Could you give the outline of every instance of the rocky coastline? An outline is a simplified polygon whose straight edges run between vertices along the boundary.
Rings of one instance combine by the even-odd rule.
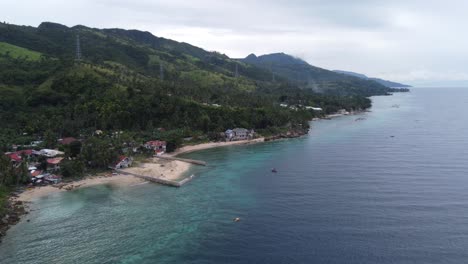
[[[308,130],[304,129],[300,129],[296,130],[290,130],[286,132],[271,136],[265,138],[264,140],[265,142],[270,141],[282,139],[295,138],[303,136],[308,134]]]
[[[0,220],[0,244],[2,239],[6,234],[7,230],[12,226],[16,224],[20,221],[22,216],[29,213],[26,202],[20,201],[15,199],[18,197],[17,193],[12,193],[7,203],[6,209],[6,213],[2,217]]]

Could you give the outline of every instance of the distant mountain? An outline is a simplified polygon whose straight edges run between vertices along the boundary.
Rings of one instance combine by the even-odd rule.
[[[387,87],[392,88],[407,88],[412,86],[404,84],[381,79],[377,78],[372,78],[367,76],[363,74],[352,72],[348,71],[334,70],[334,72],[346,75],[357,77],[362,79],[371,80],[372,80],[381,84]]]
[[[259,56],[254,55],[256,54],[251,54],[240,61],[262,68],[271,72],[273,78],[282,78],[304,89],[311,89],[317,92],[346,96],[349,95],[362,95],[366,96],[377,95],[383,95],[389,92],[395,92],[396,90],[387,87],[381,84],[367,79],[360,76],[352,76],[339,73],[313,66],[303,60],[284,53],[276,53]]]
[[[334,72],[347,75],[356,77],[364,79],[369,79],[366,75],[358,73],[348,71],[334,70]]]

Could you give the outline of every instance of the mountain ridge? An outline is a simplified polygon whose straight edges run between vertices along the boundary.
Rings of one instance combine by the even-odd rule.
[[[382,95],[388,92],[396,92],[400,90],[387,87],[377,82],[355,76],[347,75],[342,74],[315,66],[311,65],[302,59],[283,53],[273,53],[259,56],[252,54],[243,59],[238,60],[271,71],[272,75],[276,75],[288,79],[297,85],[304,88],[322,92],[332,92],[343,96],[350,95],[357,93],[362,93],[367,96],[376,95]]]
[[[345,109],[350,111],[366,109],[372,105],[367,96],[388,94],[393,91],[371,81],[347,77],[310,65],[304,61],[284,53],[268,58],[252,55],[249,59],[266,59],[274,66],[273,71],[263,63],[257,64],[230,58],[218,52],[208,51],[190,44],[158,37],[146,31],[118,29],[97,29],[80,25],[69,27],[57,23],[43,22],[37,28],[0,23],[0,41],[9,44],[1,46],[6,52],[0,51],[0,91],[3,95],[0,99],[0,118],[6,122],[0,130],[0,147],[7,143],[23,144],[44,136],[46,131],[59,136],[79,136],[99,129],[105,131],[127,131],[149,140],[155,132],[154,128],[164,128],[169,133],[157,137],[180,143],[180,138],[202,134],[215,136],[226,129],[236,127],[252,128],[267,135],[290,129],[307,129],[311,118]],[[296,70],[312,74],[306,81],[293,77]],[[285,104],[292,106],[313,106],[323,108],[322,113],[299,107],[281,107]],[[77,36],[79,36],[81,51],[81,60],[75,60]],[[21,54],[40,54],[40,58],[34,61],[22,58]],[[19,56],[11,57],[9,51],[14,49]],[[283,74],[276,69],[284,69]]]
[[[412,86],[395,82],[382,79],[379,78],[369,77],[363,74],[353,72],[349,71],[335,70],[333,70],[334,72],[346,75],[354,76],[362,79],[371,80],[375,81],[389,88],[408,88],[412,87]]]

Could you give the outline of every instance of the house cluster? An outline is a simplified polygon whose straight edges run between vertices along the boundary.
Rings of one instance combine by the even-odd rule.
[[[215,107],[218,108],[222,106],[219,104],[215,104],[203,103],[204,104],[202,105]]]
[[[16,151],[4,153],[19,172],[22,164],[26,163],[30,177],[30,182],[34,185],[54,184],[61,181],[60,170],[60,164],[64,159],[65,153],[55,149],[49,149],[45,148],[40,150],[34,149],[16,150],[21,146],[14,145],[13,148]],[[167,142],[159,140],[152,140],[140,145],[140,149],[143,148],[152,151],[156,155],[163,155],[166,151]],[[109,168],[114,169],[120,169],[132,166],[133,162],[133,158],[126,156],[119,156],[115,162],[109,165]],[[79,140],[72,137],[68,137],[57,140],[58,145],[69,145]],[[125,153],[131,148],[135,154],[139,148],[137,145],[130,144],[123,151]],[[30,145],[21,147],[26,147],[39,146],[44,142],[38,141],[34,141]],[[104,133],[98,130],[93,133],[98,136]],[[117,132],[119,136],[123,132]],[[117,136],[114,132],[111,136]]]
[[[323,111],[323,109],[319,107],[307,106],[304,107],[308,110],[321,111]]]
[[[58,156],[64,155],[64,152],[58,151],[59,150],[48,149],[44,149],[38,150],[40,151],[29,149],[25,149],[27,150],[21,150],[13,152],[6,152],[5,155],[9,157],[11,161],[12,162],[18,165],[19,164],[24,160],[30,161],[31,160],[35,158],[36,159],[40,156],[42,156],[50,159],[46,159],[48,160],[54,160],[50,158],[54,158]]]
[[[230,129],[226,130],[224,134],[226,142],[227,141],[232,141],[243,140],[252,139],[255,137],[255,133],[253,129],[251,130],[250,130],[243,128],[233,128],[235,129]]]
[[[20,146],[16,145],[12,145],[12,149],[16,151],[19,147],[24,148],[38,148],[41,144],[45,143],[44,142],[40,140],[35,140],[37,141],[33,141],[28,145],[22,145]],[[80,141],[79,140],[73,137],[65,137],[67,138],[58,139],[57,142],[60,145],[64,145],[62,146],[69,145],[73,142],[78,141]]]
[[[47,149],[43,149],[39,151],[29,149],[12,152],[5,153],[10,159],[14,166],[18,169],[23,162],[27,162],[28,167],[28,171],[30,178],[31,183],[34,185],[55,184],[61,181],[61,176],[55,174],[60,171],[60,163],[63,159],[63,157],[56,157],[65,153],[55,150]],[[38,160],[40,156],[47,157],[46,161],[47,165],[46,169],[39,169],[40,165],[41,165]]]
[[[149,150],[154,151],[155,155],[159,156],[165,153],[166,151],[166,145],[167,145],[166,141],[154,140],[150,141],[148,141],[142,145],[141,146],[146,149]],[[127,156],[121,155],[123,156],[119,156],[118,160],[113,164],[108,168],[115,169],[121,169],[130,167],[133,163],[133,158]],[[137,148],[136,148],[132,150],[137,153]]]
[[[56,184],[60,182],[61,182],[62,178],[60,175],[57,175],[52,173],[39,171],[37,170],[32,170],[31,172],[30,170],[31,177],[31,181],[33,185],[37,185]]]
[[[280,106],[285,108],[289,108],[293,110],[296,110],[303,109],[317,111],[322,111],[324,110],[320,107],[308,106],[300,105],[302,104],[296,105],[291,105],[291,106],[287,104],[282,103]]]

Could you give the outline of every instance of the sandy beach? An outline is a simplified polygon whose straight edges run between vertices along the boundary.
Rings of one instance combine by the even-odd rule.
[[[227,142],[212,142],[194,145],[185,146],[180,148],[173,152],[165,155],[172,156],[176,156],[181,154],[186,153],[212,148],[228,146],[237,145],[245,145],[257,143],[262,142],[264,142],[265,138],[261,137],[256,139],[248,140],[233,141]]]
[[[27,202],[31,202],[41,197],[54,193],[97,185],[104,184],[111,184],[117,186],[128,186],[144,182],[144,180],[130,175],[122,175],[124,174],[113,175],[109,173],[106,173],[95,176],[87,177],[81,180],[76,181],[64,184],[51,185],[47,186],[29,188],[25,191],[19,194],[16,200]],[[134,167],[123,169],[124,171],[141,175],[162,178],[170,180],[177,180],[190,168],[190,164],[179,161],[170,161],[152,158],[145,162],[136,164]]]
[[[20,201],[27,202],[32,202],[44,196],[54,193],[62,192],[73,189],[80,188],[88,187],[96,185],[105,184],[111,184],[117,186],[128,186],[133,184],[137,184],[143,182],[143,180],[132,176],[124,175],[112,175],[108,173],[107,175],[99,175],[95,176],[87,177],[81,180],[76,181],[64,184],[51,185],[38,187],[28,188],[17,197],[15,199]]]
[[[150,158],[147,162],[138,164],[138,165],[129,168],[123,169],[123,171],[135,174],[152,177],[156,177],[165,179],[170,180],[177,180],[181,178],[186,171],[188,171],[191,165],[185,162],[173,160],[173,161],[155,158]]]

